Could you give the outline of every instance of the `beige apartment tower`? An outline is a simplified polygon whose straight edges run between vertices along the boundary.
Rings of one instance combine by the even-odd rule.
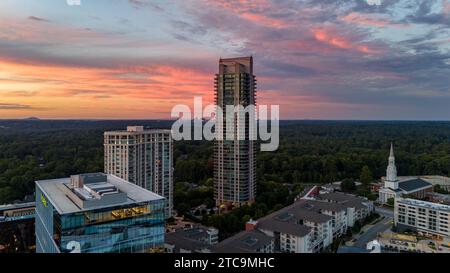
[[[256,194],[255,159],[255,141],[250,137],[249,124],[251,118],[255,119],[249,114],[245,114],[243,120],[234,115],[234,124],[227,124],[226,120],[227,114],[226,105],[247,107],[249,105],[256,105],[256,79],[253,73],[253,57],[220,59],[219,64],[219,72],[215,78],[215,104],[222,109],[223,113],[221,120],[216,120],[216,137],[214,151],[214,193],[217,206],[228,205],[239,206],[254,202]],[[227,138],[227,134],[230,130],[235,133],[233,139]]]
[[[170,130],[156,129],[146,129],[142,126],[128,126],[126,131],[110,131],[104,133],[104,165],[105,173],[114,175],[160,195],[166,198],[166,218],[172,217],[173,201],[173,143]]]

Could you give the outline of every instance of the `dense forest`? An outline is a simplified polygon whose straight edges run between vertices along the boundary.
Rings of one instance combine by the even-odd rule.
[[[435,174],[448,176],[450,172],[450,122],[350,121],[282,121],[280,129],[280,148],[275,152],[259,152],[257,158],[258,199],[255,205],[238,209],[227,215],[204,217],[203,222],[231,232],[239,230],[247,218],[258,218],[292,201],[294,197],[306,185],[314,183],[327,183],[344,179],[363,180],[367,182],[378,179],[385,173],[390,142],[394,143],[399,175]],[[52,121],[34,120],[0,121],[0,204],[21,200],[34,192],[34,180],[63,177],[77,173],[103,171],[103,134],[104,130],[123,129],[128,125],[142,125],[155,128],[170,128],[171,121]],[[213,149],[211,141],[181,141],[174,144],[175,178],[175,208],[182,214],[187,213],[190,208],[203,204],[211,208],[214,203],[212,197]]]

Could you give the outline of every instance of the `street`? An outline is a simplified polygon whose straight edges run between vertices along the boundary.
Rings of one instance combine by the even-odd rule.
[[[392,223],[392,218],[388,217],[385,217],[385,218],[376,224],[365,232],[354,242],[354,246],[356,247],[363,248],[365,249],[368,242],[373,240],[376,239],[377,235],[379,232],[383,232],[391,227]]]
[[[376,212],[382,216],[386,217],[385,218],[377,223],[372,227],[366,231],[354,242],[354,246],[356,247],[363,248],[365,249],[368,242],[373,240],[376,239],[378,233],[383,232],[388,229],[392,226],[393,217],[394,215],[393,211],[385,208],[375,207],[375,212]]]
[[[375,212],[383,216],[387,217],[392,218],[394,217],[394,213],[393,210],[387,209],[388,208],[383,208],[375,206]]]

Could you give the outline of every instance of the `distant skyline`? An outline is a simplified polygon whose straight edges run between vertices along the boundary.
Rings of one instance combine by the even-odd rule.
[[[81,6],[68,6],[65,0],[1,0],[0,8],[0,119],[36,117],[43,119],[170,119],[170,109],[177,104],[193,104],[193,96],[203,96],[203,101],[212,103],[214,95],[214,76],[218,69],[217,64],[220,57],[254,56],[254,73],[258,78],[257,104],[279,104],[281,119],[422,120],[450,120],[450,0],[381,0],[381,5],[369,5],[366,0],[262,0],[258,1],[242,0],[163,0],[159,1],[133,0],[82,0]]]

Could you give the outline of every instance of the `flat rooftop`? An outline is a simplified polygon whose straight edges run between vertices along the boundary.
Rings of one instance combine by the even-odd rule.
[[[36,185],[46,196],[59,214],[66,214],[97,209],[150,201],[163,200],[163,197],[120,178],[112,175],[106,175],[99,172],[94,174],[84,174],[78,176],[86,176],[89,178],[95,177],[96,181],[83,183],[79,186],[73,186],[73,180],[75,176],[66,178],[36,181]]]
[[[107,131],[103,134],[108,135],[115,135],[119,134],[126,135],[136,134],[140,134],[147,133],[145,134],[154,133],[167,133],[171,134],[171,130],[169,129],[146,128],[143,126],[129,126],[124,130],[119,130]]]
[[[4,205],[0,205],[0,211],[5,211],[10,210],[21,209],[34,208],[35,206],[35,202],[28,202],[26,203],[8,204]]]
[[[432,209],[439,210],[443,211],[450,212],[450,206],[442,204],[424,201],[413,199],[405,198],[407,199],[397,199],[396,197],[396,201],[397,203],[409,205],[422,207]]]
[[[350,194],[337,192],[333,192],[331,193],[326,193],[318,195],[318,199],[325,200],[329,200],[345,207],[353,207],[357,209],[361,209],[368,208],[363,204],[371,202],[369,200],[361,197]]]
[[[224,240],[212,248],[218,253],[253,253],[271,243],[275,239],[257,230],[252,230],[250,231],[243,231],[235,235]]]

